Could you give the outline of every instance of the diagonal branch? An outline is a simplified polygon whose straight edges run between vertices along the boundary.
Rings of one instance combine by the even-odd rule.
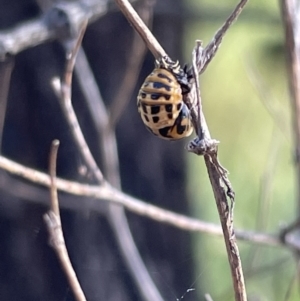
[[[51,147],[49,167],[50,179],[50,189],[51,203],[49,212],[44,215],[44,220],[48,229],[49,234],[50,238],[50,243],[57,255],[61,263],[63,269],[66,275],[71,288],[76,300],[79,301],[86,301],[86,299],[77,277],[70,260],[67,249],[62,229],[57,191],[56,180],[56,169],[57,153],[59,145],[59,140],[54,140]]]
[[[52,83],[54,89],[57,94],[60,98],[60,103],[63,110],[68,123],[72,131],[71,132],[79,150],[80,150],[86,163],[93,174],[100,183],[104,180],[102,173],[98,167],[96,162],[87,144],[83,134],[80,128],[78,120],[73,108],[71,101],[71,87],[72,83],[73,69],[75,64],[77,52],[78,52],[86,27],[87,23],[85,22],[81,31],[80,32],[79,37],[76,41],[75,47],[72,47],[71,51],[68,55],[67,54],[68,58],[66,66],[66,71],[62,83],[58,79],[54,79]]]
[[[108,207],[108,211],[107,217],[110,223],[123,256],[144,300],[153,301],[161,301],[163,300],[152,279],[139,253],[132,236],[123,207],[110,203]],[[77,76],[81,85],[82,90],[85,91],[85,96],[90,97],[92,93],[87,93],[87,82],[90,84],[88,88],[92,90],[98,104],[98,114],[102,117],[102,121],[98,123],[103,156],[104,172],[108,181],[117,187],[121,187],[119,176],[119,165],[115,134],[113,130],[108,127],[108,114],[104,104],[92,73],[85,57],[86,56],[82,48],[80,53],[81,59],[81,69],[76,69]],[[71,102],[71,93],[72,79],[75,61],[79,51],[85,28],[80,31],[79,37],[76,41],[74,46],[69,43],[65,43],[66,48],[70,50],[67,57],[66,69],[61,86],[60,86],[57,80],[55,86],[60,93],[62,106],[66,118],[72,131],[73,137],[83,158],[99,184],[106,183],[102,173],[93,157],[82,132]],[[90,98],[87,102],[91,103]]]
[[[208,65],[214,57],[219,48],[222,41],[223,37],[228,30],[232,24],[238,17],[246,4],[247,4],[248,0],[241,0],[235,8],[228,19],[226,21],[216,33],[213,38],[212,40],[204,49],[203,57],[197,62],[200,72],[203,73]]]
[[[109,108],[110,114],[109,123],[109,127],[113,129],[116,125],[120,118],[127,104],[131,98],[133,91],[135,87],[146,52],[147,49],[137,33],[135,33],[133,39],[131,49],[129,53],[134,55],[129,56],[125,73],[124,78],[118,90],[113,102]],[[154,0],[144,0],[143,6],[138,8],[138,12],[141,17],[144,21],[146,25],[151,26],[153,14],[153,10]]]
[[[118,190],[106,183],[100,186],[84,184],[59,178],[56,178],[57,190],[78,196],[83,196],[93,198],[104,201],[112,202],[123,206],[128,210],[140,215],[147,217],[159,222],[165,223],[183,230],[207,233],[213,235],[222,236],[222,231],[220,227],[214,224],[172,212],[150,204],[134,197],[128,195]],[[0,155],[0,168],[14,175],[19,176],[27,180],[39,185],[50,187],[50,179],[48,175],[15,162]],[[279,246],[283,245],[280,239],[276,235],[254,232],[250,231],[236,230],[235,234],[238,239],[255,243],[268,246]],[[94,211],[99,211],[98,204],[93,202],[90,206]],[[70,204],[70,208],[74,210],[74,208]]]
[[[0,153],[2,149],[2,142],[4,125],[5,121],[7,104],[8,94],[10,86],[11,75],[14,67],[14,58],[10,58],[3,62],[0,62]]]
[[[0,31],[0,61],[5,60],[8,55],[14,55],[24,50],[38,45],[62,36],[67,36],[73,33],[67,31],[70,27],[79,28],[84,20],[88,18],[89,22],[93,22],[108,12],[108,0],[92,0],[90,1],[85,1],[84,5],[79,1],[70,1],[60,2],[54,5],[44,14],[37,18],[20,24],[13,28],[14,29]]]
[[[129,2],[128,0],[115,0],[116,3],[124,15],[128,20],[130,23],[138,33],[143,40],[147,47],[152,53],[155,58],[159,59],[168,55],[167,54],[160,44],[146,25],[137,13]]]

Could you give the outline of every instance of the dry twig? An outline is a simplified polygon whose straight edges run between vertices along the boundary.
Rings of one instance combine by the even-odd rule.
[[[56,177],[56,169],[57,153],[59,145],[59,141],[54,140],[52,144],[50,155],[50,164],[49,164],[50,182],[51,207],[50,211],[44,215],[44,220],[46,224],[49,234],[50,238],[50,244],[55,251],[60,261],[73,293],[77,301],[86,301],[86,299],[80,285],[75,272],[72,266],[68,253],[65,242],[61,225],[61,220],[60,215],[58,198],[57,194]]]
[[[227,175],[229,173],[220,164],[217,157],[217,147],[218,141],[211,139],[202,109],[201,99],[199,89],[193,89],[194,95],[189,96],[193,99],[197,98],[199,106],[198,116],[192,115],[193,123],[197,133],[197,137],[188,145],[188,150],[198,155],[203,155],[209,176],[218,210],[224,237],[232,278],[235,294],[235,301],[246,301],[247,299],[244,277],[238,247],[236,243],[235,235],[233,227],[233,217],[234,193]],[[232,23],[240,13],[247,1],[241,0],[231,15],[217,32],[212,41],[203,49],[201,41],[196,43],[196,47],[193,53],[193,64],[192,68],[195,80],[198,81],[197,73],[202,73],[205,69],[216,53],[224,35]],[[228,188],[226,194],[221,182]],[[229,207],[227,197],[229,196],[231,203]],[[188,101],[190,108],[193,106],[191,101]]]
[[[147,47],[152,53],[155,58],[158,59],[162,58],[167,56],[167,54],[149,29],[137,13],[129,2],[128,0],[115,0],[116,3],[124,15],[138,33],[143,40]]]
[[[22,23],[11,30],[6,30],[0,31],[0,61],[6,59],[8,55],[14,55],[24,50],[57,38],[71,34],[72,33],[68,32],[69,27],[78,28],[81,26],[82,22],[88,18],[89,22],[93,22],[106,13],[108,9],[108,1],[90,0],[92,1],[85,1],[84,5],[79,1],[69,1],[59,2],[54,5],[43,15],[39,18]]]
[[[7,101],[8,93],[10,85],[10,80],[12,72],[14,65],[14,58],[10,58],[3,62],[0,62],[0,153],[2,148],[2,143],[3,131],[6,113]]]
[[[222,236],[222,231],[219,226],[212,223],[206,222],[169,211],[150,204],[141,200],[128,195],[114,188],[107,183],[103,184],[100,186],[89,185],[57,178],[56,181],[57,189],[64,192],[78,196],[83,196],[93,198],[104,201],[113,202],[123,206],[130,211],[135,213],[152,219],[158,222],[162,222],[184,230],[190,231],[201,232],[214,235]],[[39,185],[50,187],[50,180],[48,175],[33,169],[24,166],[2,156],[0,156],[0,168],[14,175],[19,176],[27,180]],[[269,246],[281,246],[282,244],[279,238],[275,235],[268,234],[249,231],[236,230],[235,233],[238,239],[253,243]],[[90,205],[92,210],[99,211],[97,203],[94,202]],[[74,210],[74,205],[69,208]]]
[[[118,121],[126,105],[129,101],[137,81],[138,76],[140,72],[141,66],[147,49],[137,33],[135,33],[132,44],[130,54],[135,54],[129,56],[125,73],[124,78],[118,90],[110,109],[109,127],[113,129]],[[153,11],[154,0],[144,0],[141,6],[137,8],[139,14],[146,26],[151,27]]]
[[[71,99],[71,93],[73,70],[75,65],[76,57],[84,35],[87,24],[85,21],[74,46],[71,44],[71,51],[67,55],[67,59],[66,70],[61,84],[58,79],[54,79],[52,82],[53,87],[55,91],[60,97],[60,103],[65,114],[65,116],[69,124],[74,140],[76,143],[78,148],[82,154],[84,159],[92,173],[100,183],[104,180],[103,175],[97,165],[86,142],[83,134],[80,128],[76,115],[72,106]]]
[[[145,300],[158,301],[163,300],[151,278],[148,271],[141,258],[133,240],[123,208],[114,204],[109,204],[108,209],[108,217],[121,251],[135,281],[141,293]],[[60,92],[62,106],[66,118],[70,126],[75,142],[76,142],[85,162],[98,183],[105,185],[106,181],[104,180],[103,175],[96,163],[85,140],[71,102],[71,95],[72,77],[76,59],[86,26],[86,22],[79,34],[79,36],[74,45],[69,43],[65,46],[71,47],[70,52],[67,56],[66,70],[61,86],[57,80],[54,83],[57,91]],[[101,116],[98,129],[101,134],[100,137],[102,143],[103,159],[105,174],[109,182],[120,189],[119,166],[115,135],[113,129],[108,128],[108,114],[93,76],[88,64],[83,50],[81,50],[81,70],[77,72],[83,91],[86,91],[86,80],[89,84],[89,89],[93,90],[98,104],[97,107],[101,109],[97,113]],[[92,93],[84,93],[87,97]],[[82,79],[82,72],[86,76]]]
[[[245,5],[247,4],[248,0],[240,0],[240,1],[235,8],[226,21],[219,29],[216,33],[211,41],[203,50],[203,55],[197,59],[197,67],[201,75],[206,69],[208,65],[212,60],[219,48],[221,44],[223,38],[226,33],[234,21],[235,21],[242,11]]]
[[[207,66],[215,55],[221,43],[223,37],[233,22],[238,16],[247,2],[247,0],[241,0],[238,4],[233,12],[223,25],[217,32],[211,42],[203,49],[202,43],[198,40],[193,56],[193,64],[191,68],[193,77],[190,81],[192,88],[185,100],[191,112],[192,120],[197,136],[188,146],[188,150],[198,155],[204,155],[204,157],[215,198],[220,218],[229,261],[235,294],[236,301],[246,301],[247,299],[243,274],[241,263],[233,229],[233,214],[234,194],[227,176],[227,171],[220,164],[217,157],[217,147],[218,141],[211,139],[202,110],[201,98],[198,83],[198,74],[204,72]],[[127,0],[115,0],[120,7],[123,13],[141,36],[156,59],[160,59],[166,56],[166,54],[149,30],[142,24],[140,19]],[[195,99],[197,99],[198,107],[198,111],[194,109]],[[227,187],[227,195],[226,194],[221,183]],[[231,206],[228,205],[227,196],[231,199]]]

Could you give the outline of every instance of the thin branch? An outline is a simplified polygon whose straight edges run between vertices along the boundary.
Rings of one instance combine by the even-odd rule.
[[[56,168],[57,156],[59,145],[59,141],[57,140],[53,140],[50,152],[49,165],[50,183],[50,187],[51,205],[51,209],[55,215],[56,215],[59,220],[60,224],[61,223],[60,216],[59,206],[57,190],[56,179]]]
[[[83,184],[58,178],[57,178],[56,182],[58,190],[71,194],[79,196],[84,196],[115,203],[123,206],[130,211],[135,213],[152,219],[156,221],[165,223],[184,230],[208,233],[208,234],[222,236],[222,231],[220,227],[214,224],[202,221],[169,211],[150,204],[141,200],[128,195],[114,188],[106,183],[99,186]],[[33,169],[24,166],[2,156],[0,156],[0,168],[10,173],[32,182],[46,187],[50,187],[50,179],[48,175]],[[268,234],[249,231],[236,230],[235,233],[238,239],[263,245],[270,246],[283,246],[281,240],[275,235]],[[97,205],[98,204],[92,204],[95,210]]]
[[[194,127],[198,136],[190,142],[188,146],[188,151],[195,153],[197,155],[203,155],[207,169],[218,211],[222,228],[232,279],[236,301],[246,301],[247,297],[243,272],[241,261],[233,227],[234,192],[230,183],[227,170],[220,165],[217,155],[218,148],[217,147],[218,142],[210,138],[209,130],[204,117],[198,83],[198,79],[197,74],[203,72],[216,53],[221,43],[223,37],[233,22],[240,13],[242,9],[248,0],[241,0],[240,2],[221,28],[217,32],[210,43],[203,49],[202,44],[199,40],[193,52],[193,63],[191,70],[194,78],[191,84],[194,88],[187,97],[187,103],[191,111],[191,115]],[[197,114],[193,114],[193,100],[198,99],[198,110]],[[227,195],[230,199],[231,205],[228,204]],[[224,185],[228,189],[225,193]]]
[[[229,173],[219,163],[217,155],[217,142],[211,139],[210,136],[203,135],[204,132],[209,133],[205,118],[200,118],[205,115],[201,111],[198,120],[193,121],[194,123],[199,124],[201,119],[201,126],[205,126],[205,132],[201,129],[201,136],[196,137],[188,146],[188,150],[198,155],[204,155],[204,158],[217,207],[220,219],[230,267],[236,301],[246,301],[247,298],[243,273],[241,262],[233,228],[233,217],[234,193],[227,175]],[[231,205],[228,204],[227,196],[230,196]],[[226,193],[222,183],[228,188]],[[196,47],[201,47],[201,45],[196,45]]]
[[[113,137],[111,137],[111,132],[108,127],[109,121],[108,114],[101,94],[96,81],[85,54],[84,50],[80,48],[76,62],[75,69],[76,77],[79,83],[82,92],[85,98],[92,122],[97,130],[98,136],[98,140],[100,141],[100,145],[102,158],[101,162],[104,162],[103,171],[105,175],[108,167],[110,170],[115,169],[114,174],[118,174],[118,164],[111,165],[107,162],[111,162],[110,156],[114,157],[116,152],[115,151],[116,147],[112,146]],[[75,114],[74,110],[70,104],[70,110],[64,111],[67,119],[72,119],[74,124],[73,129],[76,122],[76,128],[80,128],[77,118],[74,120],[70,114]],[[99,181],[102,179],[94,173],[95,178]],[[113,181],[109,180],[112,184],[119,180],[115,178]],[[82,154],[86,161],[85,156],[86,155]],[[85,162],[89,165],[88,161]],[[98,165],[96,169],[99,169]]]
[[[235,8],[228,19],[226,21],[215,34],[211,42],[204,48],[203,55],[198,61],[197,63],[198,67],[200,73],[203,73],[206,69],[209,63],[210,63],[217,52],[219,48],[223,38],[225,34],[228,30],[232,24],[238,17],[242,11],[245,5],[247,4],[248,0],[241,0]]]
[[[137,33],[135,33],[133,39],[131,50],[129,51],[130,55],[128,59],[127,66],[125,72],[124,78],[118,90],[110,109],[109,127],[113,129],[121,116],[125,108],[131,97],[138,78],[143,60],[147,49]],[[143,21],[145,22],[146,26],[150,27],[150,24],[152,21],[154,0],[144,0],[141,7],[138,8],[138,12]]]
[[[57,255],[60,261],[73,293],[77,301],[86,301],[86,299],[80,285],[75,272],[72,266],[68,253],[65,242],[61,225],[61,221],[57,194],[56,179],[56,169],[57,153],[59,145],[59,141],[55,140],[52,144],[50,155],[49,171],[50,175],[50,185],[51,205],[51,209],[48,213],[44,215],[44,220],[46,224],[49,234],[50,238],[50,243]]]
[[[142,39],[147,46],[148,49],[152,52],[153,56],[157,59],[168,56],[166,52],[165,51],[151,32],[142,20],[129,2],[130,1],[124,0],[115,0],[116,3],[124,15],[139,34]]]
[[[193,51],[192,67],[194,79],[194,87],[195,91],[192,95],[196,95],[196,104],[190,102],[189,100],[190,105],[190,109],[192,117],[192,119],[196,133],[200,140],[207,139],[211,139],[211,137],[206,124],[205,118],[203,114],[202,99],[201,100],[200,90],[199,73],[197,69],[197,59],[198,57],[202,57],[203,55],[202,50],[203,52],[202,42],[200,41],[196,41],[196,46]],[[197,112],[196,110],[197,107]]]
[[[234,288],[235,294],[235,300],[247,300],[244,278],[242,268],[240,257],[235,235],[233,228],[233,220],[232,211],[229,207],[226,194],[223,187],[219,184],[222,182],[222,178],[219,173],[218,168],[212,161],[210,155],[204,155],[204,157],[210,180],[213,190],[218,210],[222,228],[229,261]]]
[[[104,180],[103,175],[98,167],[88,146],[82,132],[71,102],[71,96],[72,74],[76,59],[76,55],[81,44],[82,39],[86,28],[86,23],[85,23],[79,35],[79,39],[76,40],[75,47],[71,48],[71,53],[67,57],[66,72],[64,76],[62,84],[60,84],[59,80],[55,78],[52,82],[52,85],[58,95],[61,99],[60,103],[65,114],[65,116],[68,122],[75,142],[89,168],[98,181],[102,182]]]
[[[106,113],[106,110],[102,96],[98,87],[98,85],[91,69],[89,66],[89,63],[84,50],[81,46],[78,53],[75,66],[75,70],[76,78],[78,81],[90,114],[91,120],[95,126],[96,129],[100,128],[104,128],[108,123],[108,117]]]
[[[3,62],[0,62],[0,151],[1,153],[2,145],[3,131],[6,113],[7,101],[10,84],[11,75],[13,70],[14,65],[14,61],[13,58],[10,58]]]
[[[49,206],[49,192],[46,186],[36,185],[32,182],[25,181],[8,173],[4,170],[0,170],[0,185],[3,195],[7,195],[12,198],[7,198],[3,197],[1,202],[2,208],[12,206],[15,200],[19,200],[45,206]],[[86,210],[97,212],[100,216],[102,212],[99,207],[99,211],[97,207],[101,202],[94,202],[92,198],[81,196],[75,196],[71,194],[64,193],[60,195],[60,204],[61,208],[65,208],[71,211],[82,212]],[[76,199],[81,199],[77,202]]]
[[[71,103],[71,90],[73,70],[75,65],[75,62],[78,52],[81,57],[81,69],[76,68],[77,76],[85,95],[91,97],[92,93],[87,93],[86,89],[91,89],[96,97],[95,101],[98,103],[97,108],[100,109],[97,113],[99,114],[98,119],[102,117],[102,121],[98,123],[103,158],[104,170],[107,180],[116,187],[120,187],[119,166],[116,140],[114,131],[108,127],[108,115],[99,90],[93,75],[91,71],[83,50],[79,51],[84,31],[83,28],[76,41],[75,46],[70,44],[71,50],[68,58],[62,86],[62,102],[65,115],[68,121],[79,150],[98,183],[105,183],[102,173],[96,163],[90,151],[82,133],[76,116]],[[108,205],[108,213],[107,217],[111,225],[123,256],[128,266],[140,292],[144,299],[150,301],[163,301],[136,247],[125,215],[124,208],[111,203]],[[92,103],[89,98],[87,103]],[[87,80],[90,86],[87,86]]]
[[[82,42],[87,26],[87,20],[82,21],[82,25],[77,38],[75,40],[75,45],[71,45],[71,51],[67,53],[67,60],[64,75],[62,80],[63,84],[63,89],[62,93],[64,98],[68,100],[71,100],[71,92],[72,82],[73,72],[76,61],[78,51],[81,46]]]
[[[98,1],[100,0],[95,0],[93,1],[85,1],[84,5],[79,1],[65,1],[63,4],[59,3],[50,8],[45,14],[36,19],[25,22],[18,25],[14,28],[9,30],[0,31],[0,61],[5,60],[8,54],[14,55],[24,50],[57,38],[61,36],[62,32],[61,24],[64,24],[65,28],[63,30],[65,34],[69,34],[66,32],[70,27],[75,28],[79,28],[83,21],[88,18],[89,22],[93,22],[108,12],[108,0]]]

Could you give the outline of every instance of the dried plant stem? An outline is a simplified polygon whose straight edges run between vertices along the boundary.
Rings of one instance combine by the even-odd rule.
[[[124,0],[115,0],[116,3],[119,7],[122,12],[134,28],[139,34],[147,46],[148,49],[152,52],[153,56],[157,59],[167,56],[167,54],[149,29],[137,13],[129,2],[130,1]]]
[[[58,29],[60,24],[65,24],[66,28],[74,26],[76,28],[88,17],[90,23],[98,19],[108,11],[108,1],[90,0],[92,1],[85,1],[84,5],[79,1],[60,1],[56,3],[45,12],[45,14],[40,16],[39,18],[24,22],[14,27],[10,30],[0,30],[0,61],[5,60],[8,55],[14,55],[24,50],[54,39],[59,37],[60,34]],[[60,19],[67,15],[70,19]],[[72,20],[73,24],[69,24],[70,20]],[[55,1],[51,1],[53,5]]]
[[[221,44],[223,38],[225,34],[228,30],[232,24],[238,17],[242,11],[245,5],[247,4],[248,0],[241,0],[237,5],[229,17],[216,33],[210,43],[204,48],[203,54],[202,58],[201,56],[197,62],[198,68],[200,73],[203,73],[206,69],[209,64],[212,60],[217,52]]]
[[[50,243],[57,255],[60,261],[73,293],[77,301],[86,301],[86,299],[80,285],[75,272],[72,266],[65,243],[65,242],[61,225],[61,221],[59,208],[59,204],[57,195],[56,176],[56,168],[57,154],[59,143],[56,139],[52,144],[50,156],[50,162],[49,167],[50,171],[50,185],[51,205],[51,209],[48,213],[44,215],[44,220],[48,229],[50,237]]]
[[[114,129],[122,114],[127,104],[131,98],[133,91],[135,87],[146,52],[147,49],[144,43],[140,38],[137,33],[135,33],[132,44],[130,54],[131,54],[128,59],[127,66],[125,71],[125,75],[118,90],[110,109],[109,127]],[[152,23],[153,9],[153,0],[144,0],[142,7],[139,7],[138,12],[144,22],[148,27]]]
[[[234,192],[227,175],[227,170],[220,165],[217,155],[218,148],[217,147],[218,141],[211,139],[208,127],[202,109],[202,105],[198,83],[198,78],[197,74],[203,72],[216,53],[221,43],[223,37],[233,22],[240,13],[242,9],[248,0],[241,0],[240,2],[221,28],[217,32],[210,43],[203,49],[201,41],[197,41],[195,49],[193,52],[193,62],[192,69],[194,76],[195,83],[192,82],[194,89],[189,93],[191,94],[187,99],[187,103],[191,111],[192,120],[198,136],[188,144],[188,151],[192,152],[198,155],[203,155],[209,176],[210,181],[213,191],[220,219],[229,262],[236,301],[246,301],[247,297],[241,261],[239,256],[239,252],[233,228],[233,218]],[[195,112],[193,100],[197,98],[198,112]],[[231,204],[229,207],[227,196],[231,199]],[[227,187],[226,193],[222,183]]]
[[[70,194],[89,197],[122,205],[127,209],[135,213],[152,219],[156,221],[166,223],[183,230],[201,232],[207,233],[213,235],[222,236],[222,231],[220,227],[214,224],[206,222],[169,211],[150,204],[141,200],[128,195],[114,188],[107,183],[98,186],[83,184],[58,178],[56,180],[57,189]],[[39,185],[50,187],[50,179],[48,175],[17,163],[2,156],[0,156],[0,168],[14,175],[19,176],[27,180]],[[242,240],[262,245],[279,247],[283,245],[278,237],[274,235],[249,231],[235,230],[236,237]],[[91,209],[97,210],[97,203],[93,202]]]
[[[188,151],[192,152],[198,155],[203,155],[209,176],[210,181],[213,191],[220,219],[229,262],[236,301],[246,301],[247,297],[242,267],[238,249],[233,228],[234,191],[228,178],[228,171],[220,165],[217,155],[218,148],[217,147],[218,142],[212,139],[204,116],[198,83],[198,78],[197,74],[204,72],[206,68],[216,53],[225,34],[233,22],[238,16],[247,2],[247,0],[241,0],[232,13],[227,19],[224,24],[217,32],[210,43],[203,49],[201,41],[197,41],[195,49],[193,52],[193,62],[192,69],[194,76],[195,83],[192,82],[194,89],[189,93],[191,94],[187,99],[187,103],[191,111],[191,115],[194,127],[198,136],[188,144]],[[193,100],[197,99],[198,111],[195,115]],[[227,196],[230,198],[231,203],[229,207]],[[225,190],[222,184],[226,185],[227,193]]]
[[[55,79],[53,80],[52,84],[55,91],[60,97],[61,99],[60,103],[65,114],[65,116],[71,128],[74,140],[77,144],[78,148],[81,152],[89,168],[98,181],[102,182],[104,180],[103,175],[97,165],[86,142],[83,134],[81,130],[75,113],[72,106],[71,99],[71,94],[72,76],[77,54],[87,25],[86,21],[80,32],[79,37],[76,41],[75,46],[71,48],[71,52],[68,54],[68,58],[66,66],[66,71],[62,83],[60,84],[59,80]]]
[[[50,153],[49,164],[50,184],[50,190],[51,208],[54,213],[58,218],[60,223],[61,223],[60,218],[60,214],[58,198],[57,190],[56,177],[57,156],[59,145],[59,141],[55,139],[52,143]]]
[[[234,195],[230,182],[227,176],[227,171],[219,163],[217,155],[217,142],[210,138],[209,130],[202,111],[201,106],[200,106],[200,113],[198,114],[198,118],[193,120],[198,129],[197,133],[199,136],[189,143],[188,150],[198,155],[203,155],[209,176],[210,182],[213,190],[221,224],[229,262],[235,295],[235,301],[246,301],[247,298],[243,273],[241,262],[233,228],[233,217]],[[231,204],[229,207],[227,196],[230,196]],[[194,91],[198,94],[198,99],[201,100],[198,90]],[[227,193],[222,185],[223,183],[227,188]],[[200,46],[197,44],[196,48]],[[197,53],[195,50],[195,56]]]
[[[10,58],[3,62],[0,62],[0,153],[2,149],[2,141],[4,125],[6,113],[7,104],[7,100],[10,84],[11,75],[13,70],[14,64],[14,58]]]
[[[83,157],[88,167],[92,172],[97,182],[104,185],[106,184],[102,174],[93,157],[84,138],[71,102],[71,93],[72,77],[76,58],[79,53],[81,58],[81,69],[77,69],[77,76],[86,97],[90,97],[91,93],[87,92],[87,87],[93,91],[93,94],[96,98],[98,112],[101,122],[97,123],[101,145],[105,175],[108,181],[116,187],[120,187],[119,166],[115,134],[113,130],[108,127],[108,114],[95,81],[92,73],[85,57],[84,51],[79,52],[82,39],[85,27],[85,25],[79,34],[79,38],[76,41],[75,46],[71,45],[71,51],[67,58],[66,70],[61,87],[61,102],[66,118],[70,125],[74,138]],[[139,290],[144,299],[148,301],[161,301],[163,300],[150,276],[148,271],[136,247],[125,215],[124,208],[110,202],[107,217],[110,223],[123,256]],[[91,99],[88,99],[88,103],[91,103]],[[57,88],[60,85],[56,84]]]
[[[238,247],[236,241],[235,234],[233,228],[233,218],[230,207],[228,205],[226,193],[224,189],[220,184],[222,182],[222,178],[219,173],[218,168],[212,161],[210,155],[204,155],[204,157],[215,198],[219,214],[225,242],[234,287],[236,301],[246,301],[247,298],[243,273]]]

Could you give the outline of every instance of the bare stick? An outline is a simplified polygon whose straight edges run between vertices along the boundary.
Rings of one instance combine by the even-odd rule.
[[[236,7],[229,17],[218,31],[217,31],[212,40],[204,49],[203,53],[203,57],[197,62],[200,73],[203,73],[208,65],[211,61],[215,55],[218,50],[224,36],[232,24],[237,18],[240,14],[244,7],[248,1],[249,0],[241,0]]]
[[[190,99],[198,99],[198,115],[192,114],[193,123],[198,136],[188,145],[188,150],[198,155],[204,155],[204,158],[217,207],[223,232],[232,279],[236,301],[246,301],[247,297],[241,261],[239,256],[239,252],[234,233],[233,226],[234,193],[227,175],[228,174],[227,170],[220,165],[217,155],[217,141],[211,139],[207,125],[203,114],[197,74],[206,66],[205,60],[209,61],[214,54],[214,47],[209,54],[205,54],[205,48],[203,52],[202,43],[198,42],[193,53],[193,62],[192,69],[195,81],[193,84],[194,88],[192,91],[194,95],[190,96]],[[227,188],[227,193],[226,193],[221,183],[223,182]],[[229,28],[230,24],[230,18],[225,22]],[[231,205],[228,204],[227,196],[230,196]],[[199,66],[195,63],[200,61],[201,63]],[[189,107],[194,107],[188,103]],[[219,39],[221,43],[221,37]]]
[[[188,144],[188,150],[198,155],[204,155],[205,162],[214,194],[222,227],[232,278],[236,301],[247,301],[243,272],[241,262],[233,228],[233,217],[234,195],[230,182],[227,176],[228,172],[219,163],[217,155],[217,141],[210,138],[209,131],[202,110],[202,106],[198,83],[197,73],[203,73],[216,53],[226,32],[240,13],[242,9],[248,0],[241,0],[233,12],[217,32],[210,43],[203,49],[201,42],[198,42],[193,53],[193,62],[192,69],[196,83],[192,83],[194,87],[193,94],[190,99],[198,99],[198,116],[192,115],[193,123],[197,133],[198,137]],[[223,182],[227,188],[227,194],[221,184]],[[229,196],[231,201],[230,207],[228,204],[227,196]]]
[[[61,223],[60,219],[60,215],[57,190],[56,180],[56,176],[57,156],[59,145],[59,141],[55,139],[52,143],[51,148],[49,162],[50,185],[51,206],[51,209],[58,218],[60,223]]]
[[[192,67],[194,79],[194,84],[196,99],[196,104],[191,104],[190,109],[192,116],[192,120],[194,123],[194,127],[197,135],[201,140],[206,138],[207,139],[211,138],[209,132],[204,131],[208,129],[204,127],[205,120],[203,120],[204,116],[203,115],[202,102],[200,92],[199,73],[197,69],[197,58],[203,56],[202,50],[203,52],[203,50],[201,41],[196,41],[196,47],[195,47],[193,52]],[[196,110],[195,105],[197,109],[197,112],[193,112]],[[208,136],[209,137],[204,137],[204,136]]]
[[[148,49],[152,52],[153,56],[157,59],[159,59],[168,55],[148,28],[144,23],[132,6],[127,0],[115,0],[116,4],[117,4],[124,15],[139,34],[147,46]]]
[[[126,69],[124,78],[119,88],[112,104],[110,108],[110,115],[109,126],[113,129],[118,121],[125,107],[129,101],[131,97],[139,75],[143,59],[145,55],[147,48],[136,32],[135,32],[132,44],[130,54],[135,54],[129,56]],[[153,7],[154,1],[145,0],[142,7],[138,9],[139,14],[147,26],[149,26],[152,20],[153,11]]]
[[[59,18],[67,14],[75,24],[71,24],[78,28],[84,19],[89,18],[89,22],[92,22],[98,19],[108,11],[107,1],[101,1],[95,0],[93,1],[86,1],[84,6],[81,2],[68,1],[64,1],[63,7],[64,13],[56,13],[60,11],[55,5],[48,11],[40,17],[18,25],[10,30],[0,30],[0,61],[6,59],[7,55],[14,55],[24,50],[49,41],[59,37],[59,32],[56,32],[55,27],[59,24],[65,24]]]
[[[236,243],[235,234],[233,228],[233,223],[231,210],[228,204],[227,197],[223,187],[220,184],[222,180],[219,173],[218,169],[211,159],[210,155],[204,155],[204,157],[210,180],[213,190],[219,214],[225,242],[233,283],[235,294],[235,301],[246,301],[247,298],[243,273],[238,247]]]
[[[112,187],[108,184],[103,184],[100,186],[89,185],[57,178],[56,181],[57,189],[74,195],[89,197],[116,203],[121,205],[133,212],[140,215],[145,216],[159,222],[162,222],[184,230],[208,233],[208,234],[222,236],[222,232],[219,226],[193,218],[192,218],[163,209],[128,195]],[[32,182],[46,187],[50,187],[50,179],[48,175],[33,169],[24,166],[2,156],[0,156],[0,168],[10,173]],[[238,239],[268,246],[276,246],[278,247],[283,245],[280,239],[275,235],[268,234],[249,231],[236,230],[235,233]],[[97,210],[97,203],[92,203],[94,210]]]
[[[57,255],[60,261],[64,271],[66,275],[70,286],[75,297],[77,301],[86,301],[86,299],[80,285],[75,272],[72,266],[65,243],[61,223],[57,193],[56,180],[56,168],[57,154],[59,143],[60,141],[54,140],[52,144],[50,155],[49,174],[50,172],[50,185],[51,205],[51,209],[48,213],[44,215],[44,220],[48,229],[50,237],[50,243]]]
[[[203,54],[202,41],[196,41],[196,45],[193,54],[192,74],[194,75],[194,79],[191,83],[191,89],[190,93],[186,96],[186,102],[191,112],[191,116],[193,125],[196,131],[197,137],[192,140],[187,146],[187,150],[201,156],[207,154],[211,157],[212,163],[216,166],[223,183],[227,186],[227,195],[233,199],[234,197],[234,192],[232,188],[231,184],[228,178],[228,172],[219,162],[217,156],[217,146],[219,141],[212,139],[206,121],[202,108],[202,102],[199,87],[198,78],[198,74],[200,71],[196,63],[200,59]],[[195,98],[198,101],[195,105]],[[195,107],[197,107],[197,111]]]
[[[147,269],[136,247],[124,212],[124,208],[110,203],[108,209],[108,213],[107,217],[111,225],[123,256],[142,296],[145,300],[152,301],[161,301],[163,300],[151,278]],[[88,88],[92,90],[99,109],[98,114],[101,121],[97,123],[102,145],[103,154],[104,171],[107,178],[115,187],[120,187],[119,166],[115,135],[114,130],[108,127],[108,115],[104,104],[90,68],[85,57],[84,51],[82,49],[80,53],[81,61],[81,69],[76,69],[79,81],[86,97],[90,97],[91,93],[87,92],[87,81],[89,84]],[[83,29],[76,42],[75,46],[72,45],[71,51],[67,63],[66,70],[63,81],[62,96],[64,112],[72,130],[74,138],[77,143],[79,151],[81,152],[86,163],[92,171],[95,178],[100,184],[105,184],[102,174],[95,161],[82,134],[80,127],[71,103],[71,88],[73,71],[83,35]],[[87,102],[91,103],[90,98]]]
[[[53,80],[52,84],[54,88],[57,93],[61,98],[61,104],[73,135],[75,141],[84,158],[84,159],[88,166],[95,176],[100,182],[103,181],[103,176],[94,159],[86,142],[83,134],[79,126],[79,124],[71,103],[71,94],[72,76],[75,63],[76,59],[76,55],[81,44],[82,39],[86,28],[87,23],[85,23],[82,28],[80,32],[79,37],[76,41],[75,47],[71,47],[71,52],[67,56],[66,71],[64,75],[63,81],[61,85],[57,79]]]
[[[0,62],[0,151],[1,153],[2,145],[3,131],[6,113],[6,112],[8,93],[10,85],[10,80],[12,72],[14,65],[14,60],[15,59],[12,58],[8,59],[4,62]]]

